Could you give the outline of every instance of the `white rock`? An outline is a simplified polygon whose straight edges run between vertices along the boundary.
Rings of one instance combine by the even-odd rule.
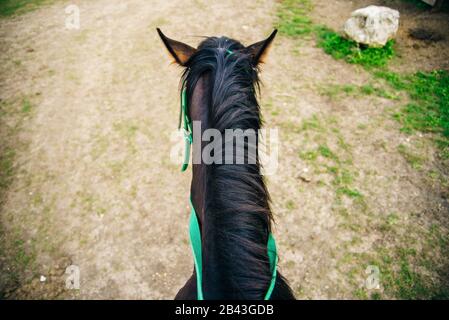
[[[387,7],[375,6],[370,6],[354,11],[344,25],[344,31],[347,36],[357,42],[373,47],[382,47],[391,39],[396,35],[399,25],[399,17],[400,15],[398,11]]]
[[[43,275],[41,275],[40,278],[40,282],[45,282],[46,281],[46,277]]]

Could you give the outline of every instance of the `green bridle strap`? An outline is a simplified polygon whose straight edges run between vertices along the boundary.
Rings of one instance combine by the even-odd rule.
[[[181,171],[183,172],[187,169],[189,162],[191,146],[193,140],[191,122],[189,118],[187,113],[186,92],[186,88],[183,88],[181,94],[181,117],[183,120],[183,126],[185,145],[184,158]],[[178,125],[181,126],[181,123]]]
[[[201,233],[199,225],[197,216],[193,205],[190,198],[190,203],[191,209],[189,230],[190,238],[190,242],[194,259],[195,271],[196,271],[197,297],[198,300],[204,300],[203,292],[202,287],[202,246]],[[267,250],[270,266],[270,271],[272,275],[269,287],[267,292],[265,295],[264,300],[268,300],[270,299],[275,286],[277,274],[277,265],[278,259],[276,246],[274,236],[270,233],[269,233],[267,245]]]
[[[196,272],[197,294],[197,300],[204,300],[202,288],[202,247],[201,234],[199,225],[196,213],[193,204],[190,198],[190,203],[191,209],[189,229],[190,237],[190,241],[194,259],[194,263]]]
[[[277,268],[278,258],[276,245],[275,240],[272,234],[273,233],[269,233],[267,246],[267,250],[270,264],[270,269],[272,276],[268,290],[264,298],[264,300],[268,300],[270,299],[275,286],[277,274]]]

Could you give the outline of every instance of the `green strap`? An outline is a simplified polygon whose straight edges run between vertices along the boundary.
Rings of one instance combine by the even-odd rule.
[[[270,233],[268,237],[267,250],[270,263],[270,270],[272,274],[272,278],[267,292],[265,296],[264,300],[269,300],[271,296],[275,286],[277,274],[277,264],[278,260],[277,251],[275,240],[272,234]]]
[[[197,217],[194,207],[190,199],[191,212],[189,229],[190,235],[190,241],[193,254],[196,273],[197,283],[197,300],[204,300],[202,289],[202,251],[201,238],[201,234]]]
[[[190,200],[191,211],[190,220],[189,230],[190,236],[190,242],[194,259],[195,268],[197,281],[197,300],[204,300],[202,288],[202,247],[201,234],[199,225],[196,213],[193,205],[191,199]],[[275,240],[271,233],[270,233],[268,237],[267,247],[268,257],[269,257],[270,269],[272,276],[268,290],[263,300],[268,300],[270,299],[275,286],[277,274],[277,265],[278,259],[276,245]]]
[[[187,168],[189,163],[190,155],[191,145],[193,141],[192,130],[191,123],[187,113],[186,92],[186,88],[183,88],[181,95],[181,118],[183,118],[183,125],[185,145],[184,158],[182,167],[181,171],[184,172]],[[181,125],[180,123],[179,126]]]

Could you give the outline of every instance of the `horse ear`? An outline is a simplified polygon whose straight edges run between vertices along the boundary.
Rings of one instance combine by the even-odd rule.
[[[254,65],[256,65],[260,63],[263,63],[266,56],[269,50],[271,44],[277,33],[277,29],[275,29],[270,35],[267,39],[257,42],[247,47],[246,46],[246,50],[252,57]]]
[[[171,56],[174,58],[175,62],[184,67],[192,55],[197,51],[190,46],[181,42],[171,39],[165,36],[159,28],[156,29],[160,37]]]

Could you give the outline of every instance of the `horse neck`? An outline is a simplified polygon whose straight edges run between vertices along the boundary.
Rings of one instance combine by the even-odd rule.
[[[269,198],[258,163],[251,165],[247,164],[239,165],[235,164],[225,165],[216,164],[206,165],[202,163],[193,165],[191,196],[200,221],[202,235],[203,257],[203,289],[205,298],[210,299],[218,298],[239,299],[262,299],[268,287],[271,277],[266,245],[270,224]],[[213,112],[212,101],[196,97],[195,91],[192,98],[192,105],[207,104],[201,106],[202,114],[195,117],[202,122],[202,131],[215,126],[208,112]],[[213,87],[207,85],[209,81],[199,81],[198,86],[203,86],[202,93],[209,97],[214,96],[205,89]],[[205,144],[194,141],[193,149],[201,147],[201,154]]]

